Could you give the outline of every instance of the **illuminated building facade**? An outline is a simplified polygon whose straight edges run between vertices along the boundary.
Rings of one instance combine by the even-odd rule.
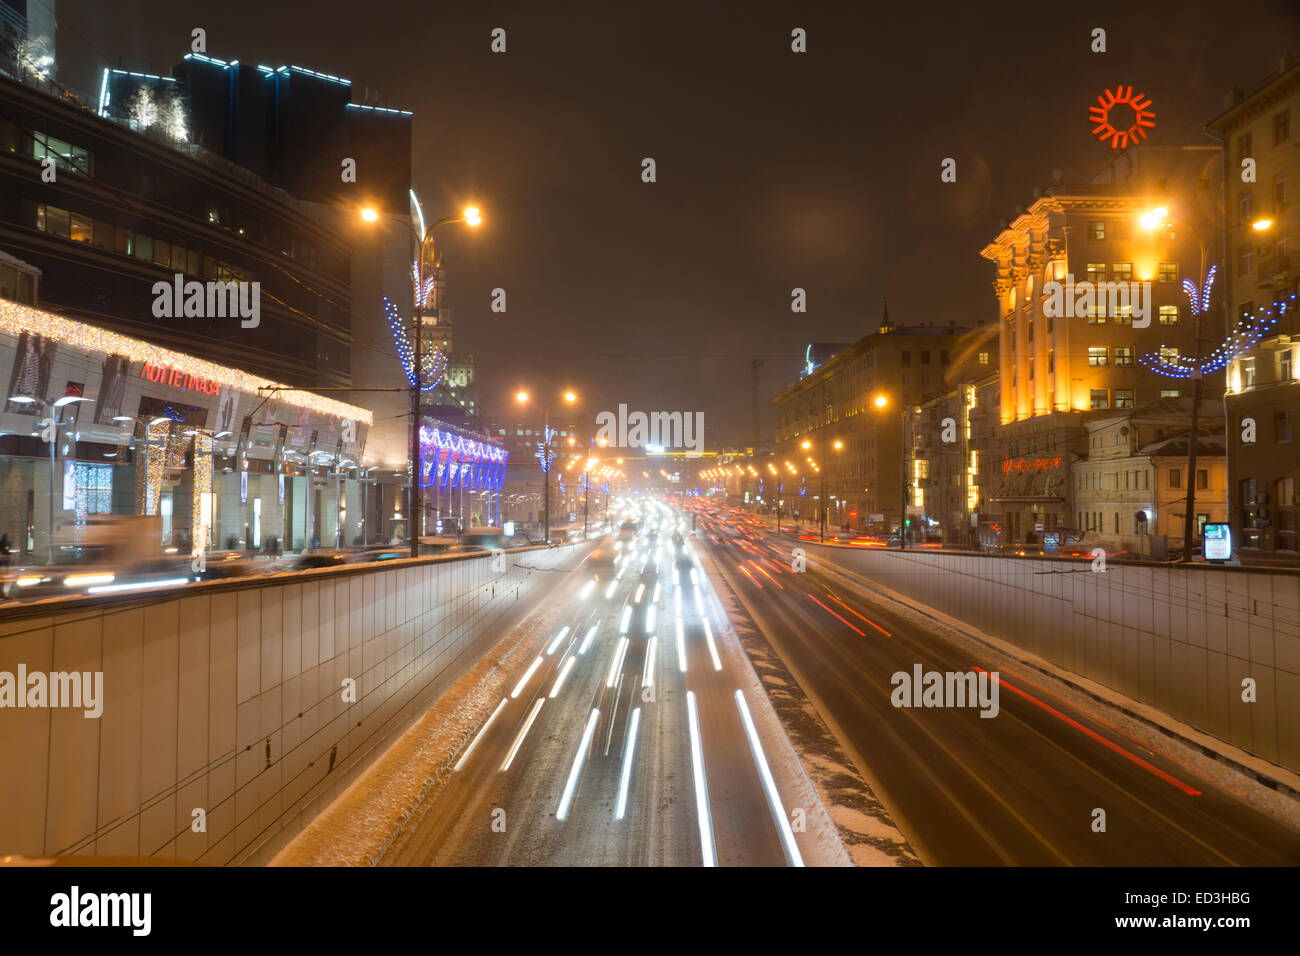
[[[1218,258],[1218,188],[1221,177],[1221,150],[1214,146],[1160,147],[1146,145],[1128,150],[1084,185],[1056,185],[1045,190],[981,251],[997,269],[994,284],[999,325],[998,344],[1000,441],[1009,467],[989,499],[1002,510],[1002,541],[1013,544],[1040,541],[1043,532],[1078,534],[1072,502],[1071,460],[1087,456],[1086,422],[1162,399],[1190,395],[1189,381],[1162,370],[1196,354],[1194,313],[1183,279],[1201,287],[1202,247],[1207,271]],[[1168,209],[1167,221],[1145,229],[1140,218],[1155,207]],[[1205,395],[1223,386],[1220,366],[1205,375]],[[1219,325],[1207,312],[1205,332]]]
[[[827,528],[885,532],[899,524],[904,441],[911,439],[904,436],[903,411],[952,387],[955,381],[967,379],[982,357],[991,362],[990,347],[978,348],[981,334],[953,324],[893,326],[886,309],[878,329],[835,353],[834,357],[802,376],[772,400],[776,424],[774,466],[777,470],[781,514],[806,522],[816,521],[820,504],[822,466],[826,470]]]
[[[1300,219],[1296,212],[1300,186],[1300,69],[1284,59],[1278,71],[1250,95],[1232,94],[1228,110],[1209,125],[1224,142],[1230,176],[1225,182],[1224,205],[1227,212],[1225,274],[1230,328],[1256,328],[1248,347],[1229,365],[1226,398],[1230,518],[1235,546],[1243,559],[1296,561],[1300,559],[1299,512],[1300,450],[1296,434],[1300,424],[1300,323],[1296,318],[1300,272]],[[1254,182],[1244,182],[1242,170],[1252,160]],[[1269,223],[1265,230],[1252,228],[1260,219]]]

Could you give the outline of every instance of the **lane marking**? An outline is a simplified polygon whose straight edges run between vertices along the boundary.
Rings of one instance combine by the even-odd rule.
[[[683,622],[679,616],[676,622],[677,649],[679,664],[679,669],[681,673],[687,673],[687,663],[684,640]]]
[[[722,668],[708,618],[703,618],[703,625],[711,657],[716,671],[721,671]]]

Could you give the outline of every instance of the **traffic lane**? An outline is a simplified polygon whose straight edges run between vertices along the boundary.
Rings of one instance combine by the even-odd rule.
[[[1089,727],[1089,715],[1072,713],[1066,703],[1048,704],[1026,689],[1024,697],[1008,690],[1017,684],[1008,677],[1001,696],[1002,714],[988,723],[1001,725],[995,730],[972,725],[973,715],[966,715],[965,724],[974,727],[975,740],[968,735],[960,759],[990,782],[998,782],[1016,814],[1026,816],[1023,824],[1057,852],[1076,862],[1205,863],[1243,862],[1284,863],[1291,859],[1295,835],[1216,790],[1205,790],[1210,799],[1188,805],[1186,793],[1152,771],[1173,775],[1182,768],[1160,767],[1161,758],[1137,753],[1131,742],[1109,740],[1106,727]],[[829,616],[821,622],[823,628],[836,626],[856,640],[899,644],[903,655],[867,666],[866,673],[909,671],[913,663],[924,663],[927,669],[969,671],[973,662],[935,637],[915,635],[915,625],[872,607],[843,591],[842,585],[813,571],[799,578],[823,588],[823,605],[839,611],[840,622]],[[1125,840],[1106,839],[1077,823],[1099,807],[1107,811],[1110,835],[1118,822]],[[944,728],[944,744],[961,726],[944,719],[945,710],[925,711],[928,720]],[[888,639],[854,616],[854,611],[885,625],[892,635]],[[904,819],[929,819],[910,801],[904,804]],[[897,789],[896,774],[880,770],[886,794]],[[922,837],[922,845],[939,844],[931,852],[943,857],[947,843]],[[872,696],[886,698],[890,689],[877,685]],[[846,621],[871,634],[870,640],[858,634]],[[1096,736],[1092,737],[1070,724],[1071,719]],[[1231,821],[1214,818],[1221,809]],[[1034,759],[1016,759],[1017,750]],[[1282,851],[1272,852],[1280,838]],[[837,605],[831,594],[849,606]],[[1040,763],[1050,760],[1050,772]]]
[[[1056,695],[1043,677],[1009,664],[1001,669],[1001,705],[1006,715],[1029,730],[1042,748],[1054,748],[1062,759],[1077,764],[1090,816],[1097,808],[1107,812],[1107,834],[1122,836],[1126,861],[1195,864],[1293,865],[1300,860],[1300,835],[1238,800],[1192,769],[1146,747],[1099,714],[1080,708]],[[858,613],[875,615],[919,656],[930,649],[949,648],[943,669],[969,670],[982,665],[971,660],[969,653],[927,634],[896,614],[883,613],[852,592],[827,590]],[[1084,834],[1077,832],[1076,817],[1069,815],[1069,825],[1057,838],[1071,841],[1082,850],[1099,842],[1091,828]],[[1070,796],[1059,792],[1042,796],[1047,807]],[[834,583],[819,573],[814,579],[827,586]],[[1113,789],[1124,799],[1114,803]]]

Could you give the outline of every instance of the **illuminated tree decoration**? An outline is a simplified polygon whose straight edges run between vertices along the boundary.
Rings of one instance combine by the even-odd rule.
[[[1154,127],[1155,113],[1147,108],[1152,103],[1141,93],[1134,95],[1132,86],[1125,87],[1121,85],[1116,87],[1115,91],[1105,90],[1097,98],[1099,106],[1090,107],[1090,120],[1096,124],[1092,131],[1103,144],[1109,139],[1114,150],[1137,144],[1146,137],[1146,130]],[[1134,122],[1125,130],[1119,130],[1110,121],[1111,109],[1118,105],[1127,105],[1133,110]]]
[[[50,52],[50,39],[46,36],[20,38],[15,47],[15,58],[21,74],[28,74],[39,80],[49,79],[50,69],[54,63],[54,59]]]
[[[151,90],[146,85],[140,85],[126,102],[128,116],[135,129],[142,131],[147,130],[158,123],[160,118],[160,110]]]

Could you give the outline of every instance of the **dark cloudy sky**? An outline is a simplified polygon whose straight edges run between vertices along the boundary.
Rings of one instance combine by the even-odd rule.
[[[1227,2],[959,3],[524,3],[321,0],[58,0],[60,76],[69,85],[93,90],[99,70],[122,56],[146,58],[163,74],[187,51],[192,27],[206,28],[210,55],[246,62],[293,63],[348,77],[359,101],[364,88],[379,89],[389,105],[414,110],[414,179],[428,216],[442,215],[472,198],[483,205],[489,224],[477,233],[442,231],[457,340],[477,356],[484,408],[504,407],[516,386],[574,385],[592,407],[704,411],[709,442],[746,438],[750,430],[750,360],[763,355],[762,404],[794,377],[806,342],[854,340],[877,323],[884,295],[895,323],[975,323],[992,318],[991,267],[977,254],[1005,219],[1059,168],[1070,179],[1083,178],[1108,161],[1112,151],[1091,138],[1087,109],[1104,87],[1130,83],[1155,102],[1154,143],[1207,143],[1202,126],[1221,111],[1229,87],[1257,87],[1287,50],[1300,56],[1300,4],[1293,0]],[[508,313],[489,311],[492,288],[507,289]],[[807,289],[808,313],[790,313],[793,287]],[[957,184],[939,181],[942,158],[957,159]],[[1089,51],[1094,27],[1107,30],[1107,54]],[[507,53],[489,52],[494,27],[507,30]],[[807,54],[789,50],[794,27],[807,30]],[[658,182],[640,182],[644,157],[656,159]]]

